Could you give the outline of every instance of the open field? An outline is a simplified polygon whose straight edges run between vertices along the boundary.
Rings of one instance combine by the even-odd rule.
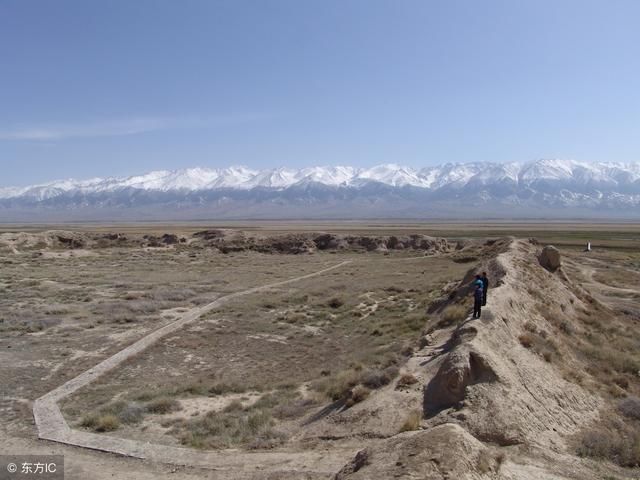
[[[299,275],[318,269],[327,264],[328,259],[290,256],[285,268],[274,257],[237,255],[229,256],[216,255],[206,251],[190,254],[158,249],[151,251],[124,251],[120,250],[94,252],[52,251],[36,257],[30,253],[4,257],[2,261],[1,308],[1,353],[4,365],[11,365],[1,371],[2,396],[33,399],[84,370],[152,330],[170,321],[190,307],[208,302],[225,293],[283,279],[294,271]]]
[[[631,224],[565,225],[558,231],[544,224],[465,224],[411,225],[357,224],[309,225],[272,223],[225,231],[197,225],[85,226],[45,235],[45,227],[22,228],[26,234],[0,233],[0,388],[0,447],[13,453],[60,452],[68,456],[68,478],[84,478],[97,461],[104,467],[94,478],[123,478],[136,471],[136,478],[156,478],[170,471],[179,478],[273,478],[329,478],[366,445],[381,463],[394,448],[403,451],[419,431],[440,439],[443,425],[453,425],[435,450],[459,439],[472,454],[478,478],[538,478],[532,462],[565,478],[635,478],[640,457],[640,380],[640,228]],[[192,467],[169,467],[38,441],[32,414],[34,401],[161,328],[188,317],[188,321],[58,402],[69,427],[106,439],[142,442],[162,448],[186,448]],[[471,348],[471,383],[464,383],[461,398],[431,401],[447,363]],[[481,320],[470,320],[466,283],[475,268],[487,269],[500,287]],[[494,239],[506,235],[556,244],[563,253],[563,268],[553,275],[536,264],[537,244]],[[401,460],[412,468],[421,468],[417,458]],[[299,278],[264,290],[250,289]],[[536,396],[549,395],[543,411]],[[447,236],[448,242],[417,235]],[[216,462],[229,471],[215,475]],[[594,252],[580,251],[591,240]],[[336,236],[313,235],[320,230]]]
[[[46,230],[65,229],[90,232],[109,232],[162,234],[167,232],[187,235],[209,228],[227,228],[274,234],[309,232],[347,233],[354,235],[398,235],[413,233],[449,238],[499,238],[512,235],[521,238],[535,238],[545,242],[579,248],[584,248],[587,241],[591,241],[593,246],[627,248],[637,248],[640,244],[640,224],[636,222],[586,222],[581,220],[569,221],[550,220],[517,222],[513,221],[495,221],[487,220],[462,222],[458,221],[444,222],[392,222],[380,221],[307,222],[303,221],[262,221],[258,222],[226,221],[222,223],[185,222],[168,224],[157,222],[113,224],[37,225],[0,224],[0,233],[10,231],[41,232]]]
[[[164,433],[156,437],[158,441],[179,441],[199,447],[235,446],[235,442],[256,443],[254,438],[227,438],[213,431],[193,436],[192,431],[214,412],[222,423],[248,404],[268,421],[280,426],[278,442],[296,433],[283,431],[300,428],[299,423],[285,421],[301,419],[330,402],[342,399],[353,385],[347,385],[351,377],[360,376],[367,379],[363,388],[376,388],[394,378],[403,361],[403,352],[414,346],[427,321],[426,308],[448,282],[454,282],[463,276],[468,267],[441,257],[424,257],[390,256],[364,259],[348,254],[340,254],[338,258],[350,260],[351,264],[326,275],[233,301],[209,313],[199,321],[153,346],[128,365],[75,394],[63,405],[70,421],[82,424],[82,416],[88,409],[96,412],[105,411],[116,402],[124,402],[123,408],[132,408],[162,399],[190,406],[179,412],[167,411],[148,422],[140,422],[137,428]],[[274,267],[294,275],[294,266],[275,257]],[[278,415],[284,422],[275,422]]]

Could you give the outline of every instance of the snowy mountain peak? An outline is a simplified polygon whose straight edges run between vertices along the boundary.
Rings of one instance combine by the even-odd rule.
[[[545,206],[549,207],[596,208],[612,207],[638,210],[640,206],[640,163],[591,163],[558,159],[545,159],[526,163],[451,163],[417,169],[392,163],[362,169],[349,166],[318,166],[293,169],[284,167],[256,170],[241,166],[214,169],[197,167],[178,170],[160,170],[122,178],[95,178],[84,180],[65,179],[26,187],[0,187],[0,215],[5,209],[36,208],[41,205],[63,205],[67,208],[79,208],[95,204],[128,207],[140,202],[170,201],[172,205],[197,203],[202,206],[207,198],[241,198],[270,204],[286,205],[292,197],[304,204],[317,201],[335,191],[338,198],[369,198],[362,205],[378,205],[379,200],[392,192],[394,202],[406,197],[410,203],[420,196],[420,206],[451,203],[476,205],[480,204]],[[263,193],[251,193],[258,188]]]
[[[392,163],[361,169],[348,166],[322,166],[294,169],[282,167],[272,169],[256,170],[241,166],[213,169],[197,167],[171,171],[165,170],[152,171],[145,174],[121,178],[96,178],[85,180],[66,179],[27,187],[0,187],[0,198],[9,198],[41,192],[40,198],[46,198],[57,193],[75,190],[87,193],[95,191],[112,191],[124,188],[159,191],[185,190],[190,191],[213,189],[249,189],[257,187],[272,188],[286,188],[296,184],[314,182],[329,186],[357,186],[369,182],[376,182],[395,187],[411,186],[419,188],[436,189],[453,185],[460,187],[472,182],[490,183],[507,179],[514,182],[528,185],[540,181],[567,182],[571,184],[585,184],[590,182],[633,183],[640,180],[640,164],[599,163],[592,164],[570,160],[545,159],[527,163],[489,163],[447,164],[417,169]]]

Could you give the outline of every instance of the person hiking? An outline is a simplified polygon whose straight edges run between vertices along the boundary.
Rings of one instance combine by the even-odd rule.
[[[483,293],[482,306],[485,306],[487,302],[487,292],[489,284],[489,280],[486,272],[482,272],[482,276],[480,279],[482,282]]]
[[[482,287],[483,283],[480,276],[476,274],[476,279],[474,283],[474,306],[473,319],[480,318],[481,313],[481,309],[483,297],[483,289]]]

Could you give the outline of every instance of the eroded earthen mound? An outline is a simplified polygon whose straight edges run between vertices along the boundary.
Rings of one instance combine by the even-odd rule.
[[[452,424],[443,424],[427,430],[404,433],[385,441],[373,448],[362,451],[334,477],[334,480],[343,480],[409,478],[429,480],[479,478],[468,475],[481,469],[487,475],[496,473],[499,467],[499,462],[484,445],[458,425]]]
[[[548,270],[552,272],[556,271],[561,265],[561,258],[559,250],[553,246],[547,244],[542,250],[539,256],[539,261],[541,266]]]
[[[279,253],[292,254],[311,253],[317,250],[322,251],[353,250],[375,251],[402,250],[418,250],[428,252],[447,252],[453,249],[446,239],[417,234],[402,236],[373,236],[367,235],[359,236],[322,233],[289,234],[268,236],[255,234],[249,235],[239,235],[235,232],[220,230],[208,230],[194,233],[194,239],[216,248],[225,253],[236,251],[251,250],[266,253]]]
[[[448,354],[436,374],[426,386],[424,396],[424,412],[426,417],[432,416],[445,408],[455,406],[464,399],[467,386],[483,382],[491,382],[497,380],[497,376],[485,358],[480,354],[466,347],[459,347]]]

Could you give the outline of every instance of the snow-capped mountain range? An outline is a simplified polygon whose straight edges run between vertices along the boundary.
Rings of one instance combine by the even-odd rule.
[[[619,216],[621,207],[628,217],[640,217],[640,163],[588,163],[570,160],[545,159],[526,163],[487,163],[447,164],[416,169],[394,164],[381,165],[370,168],[357,168],[346,166],[313,167],[298,169],[281,168],[257,170],[236,166],[217,169],[197,168],[169,171],[159,171],[123,178],[97,178],[86,180],[65,180],[24,187],[0,187],[0,221],[4,213],[31,212],[44,209],[56,217],[64,217],[64,212],[80,212],[114,212],[125,209],[152,212],[155,208],[163,212],[179,211],[184,214],[209,215],[213,218],[287,217],[372,217],[381,215],[411,217],[429,216],[437,211],[466,212],[469,217],[484,211],[499,216],[513,208],[522,212],[543,209],[565,210],[569,209],[594,210]]]

